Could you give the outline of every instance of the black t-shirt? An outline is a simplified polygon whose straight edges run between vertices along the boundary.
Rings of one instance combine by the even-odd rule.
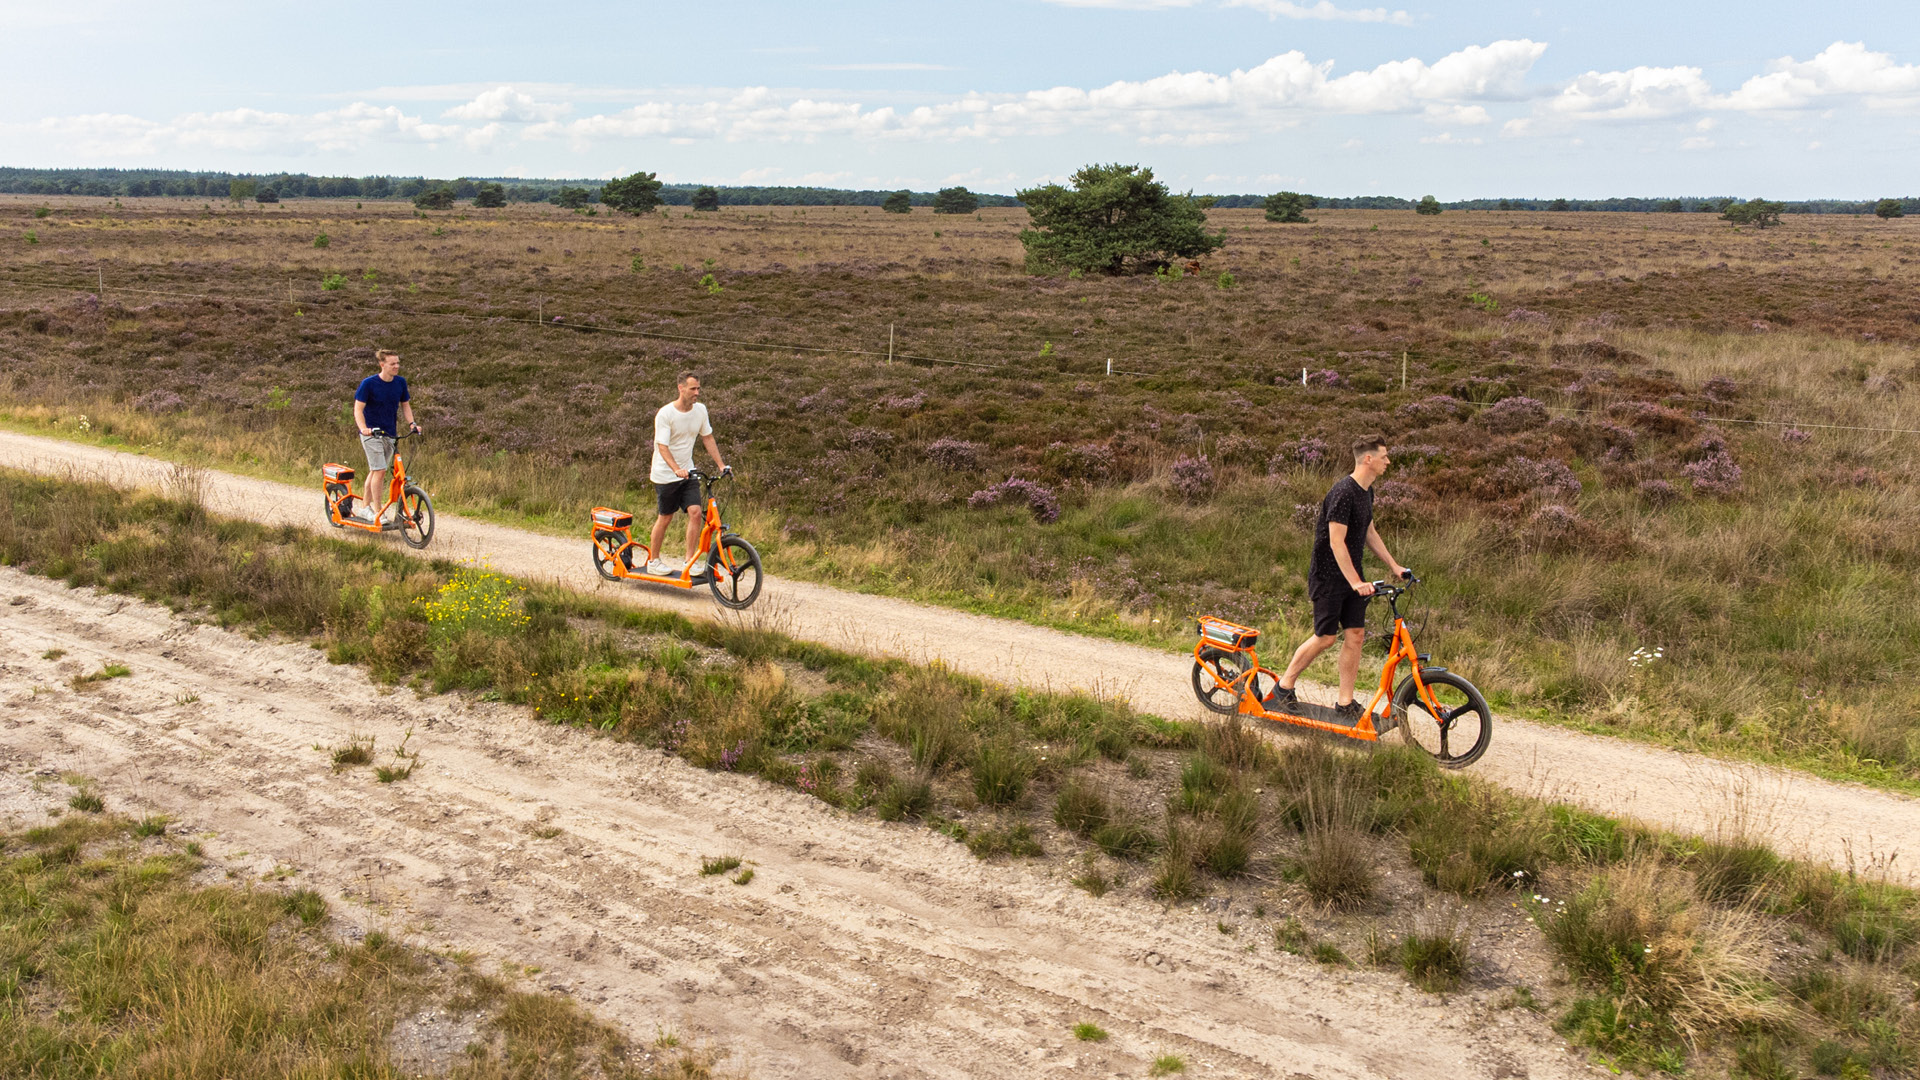
[[[1373,494],[1348,475],[1338,481],[1324,498],[1318,516],[1308,575],[1310,592],[1324,586],[1350,587],[1335,558],[1331,543],[1329,526],[1333,521],[1342,523],[1347,527],[1346,544],[1354,569],[1364,577],[1362,562],[1366,539],[1373,517]]]

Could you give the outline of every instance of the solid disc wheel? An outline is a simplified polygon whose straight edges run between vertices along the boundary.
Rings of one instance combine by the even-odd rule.
[[[1238,693],[1229,683],[1237,681],[1245,670],[1237,655],[1225,654],[1213,663],[1219,670],[1218,677],[1206,663],[1196,660],[1193,666],[1192,676],[1193,688],[1201,704],[1213,712],[1224,714],[1235,714],[1238,707]],[[1226,682],[1221,681],[1220,676],[1225,676]]]
[[[592,544],[592,556],[594,567],[602,578],[612,581],[620,579],[613,569],[614,561],[597,541]]]
[[[1395,704],[1402,717],[1400,727],[1406,741],[1424,749],[1444,768],[1462,768],[1478,760],[1490,745],[1493,718],[1484,697],[1469,681],[1451,673],[1437,673],[1424,678],[1439,710],[1439,716],[1420,696],[1411,678],[1405,680],[1395,697]]]
[[[430,542],[434,534],[435,518],[431,500],[423,490],[410,486],[404,490],[402,498],[402,536],[405,543],[416,549],[424,549]]]
[[[710,588],[716,600],[725,607],[738,610],[749,606],[757,599],[763,584],[763,574],[759,555],[749,542],[738,536],[729,534],[722,537],[710,559]]]

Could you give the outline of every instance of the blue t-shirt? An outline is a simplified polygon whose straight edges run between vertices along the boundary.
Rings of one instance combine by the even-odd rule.
[[[365,379],[359,384],[354,397],[356,401],[365,403],[364,416],[367,427],[393,435],[399,434],[398,421],[398,404],[410,400],[407,383],[404,377],[397,376],[389,382],[382,379],[376,374]]]

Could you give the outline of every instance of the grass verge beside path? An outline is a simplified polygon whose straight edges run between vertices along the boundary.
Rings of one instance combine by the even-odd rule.
[[[353,942],[334,934],[326,901],[313,891],[196,884],[203,862],[161,824],[102,814],[68,814],[45,826],[0,835],[0,1074],[10,1077],[135,1078],[160,1077],[396,1079],[419,1074],[420,1063],[396,1062],[389,1041],[396,1022],[428,1008],[473,1018],[478,1036],[455,1061],[439,1063],[433,1074],[460,1080],[553,1080],[588,1076],[615,1080],[693,1079],[713,1075],[705,1060],[689,1052],[662,1071],[632,1065],[633,1049],[621,1035],[562,997],[516,990],[472,965],[415,950],[376,930]]]
[[[281,631],[422,692],[459,690],[526,705],[543,718],[677,753],[703,768],[749,772],[856,814],[925,823],[987,859],[1047,859],[1085,891],[1182,904],[1208,894],[1232,900],[1220,932],[1326,963],[1389,966],[1428,991],[1503,989],[1515,1007],[1550,1009],[1565,1035],[1616,1067],[1713,1075],[1912,1076],[1920,1048],[1920,912],[1913,894],[1861,869],[1844,873],[1792,863],[1737,835],[1715,843],[1665,835],[1438,772],[1417,750],[1356,751],[1305,738],[1276,745],[1240,726],[1175,723],[1136,714],[1120,702],[1008,690],[943,669],[851,656],[755,627],[721,627],[672,614],[625,611],[561,589],[528,588],[478,567],[422,563],[389,550],[210,517],[195,505],[0,472],[0,563],[210,614],[224,623]],[[1547,984],[1512,983],[1479,955],[1494,947],[1521,949],[1558,974]],[[1412,895],[1386,875],[1420,880]]]
[[[1466,567],[1455,580],[1435,573],[1408,606],[1423,649],[1473,676],[1497,710],[1574,730],[1807,771],[1821,777],[1920,795],[1920,731],[1910,721],[1908,680],[1896,678],[1907,613],[1897,568],[1830,550],[1835,537],[1872,532],[1872,500],[1849,502],[1842,529],[1815,526],[1793,492],[1784,490],[1768,511],[1703,505],[1637,526],[1677,550],[1743,527],[1766,534],[1746,546],[1793,553],[1806,570],[1775,573],[1755,589],[1712,586],[1690,577],[1678,593],[1663,583],[1667,564],[1636,572],[1551,550],[1505,551],[1489,562],[1481,540],[1494,523],[1466,512],[1441,530],[1395,541],[1401,557],[1414,565]],[[824,537],[810,527],[791,537],[783,515],[729,508],[731,520],[785,576],[874,595],[900,596],[949,608],[1175,652],[1190,649],[1190,619],[1169,609],[1126,612],[1098,588],[1055,595],[1020,574],[959,572],[955,567],[1001,566],[1026,549],[1021,511],[994,529],[961,528],[936,550],[911,559],[899,538]],[[300,486],[312,481],[311,446],[279,431],[218,430],[191,413],[158,420],[100,399],[82,430],[72,409],[0,408],[0,427],[194,465],[213,464],[242,475]],[[439,460],[429,448],[422,476],[446,512],[553,536],[579,535],[574,508],[646,498],[597,490],[577,464],[545,468],[551,494],[542,513],[503,505],[480,493],[529,480],[533,466],[517,459]],[[1161,500],[1136,492],[1102,489],[1064,515],[1054,537],[1083,570],[1111,550],[1170,549],[1192,538]],[[1650,600],[1670,617],[1707,620],[1674,643],[1643,626],[1640,655],[1602,633],[1608,607]],[[1278,486],[1244,478],[1233,490],[1235,505],[1281,521],[1320,479],[1303,473]],[[1210,548],[1235,551],[1236,575],[1269,578],[1266,590],[1283,599],[1300,589],[1293,576],[1246,567],[1247,544],[1268,531],[1231,525],[1208,512]],[[1287,642],[1305,634],[1304,604],[1247,614],[1225,599],[1207,610],[1264,624],[1269,641]],[[1769,625],[1768,639],[1791,651],[1789,664],[1724,664],[1742,650],[1736,639]],[[1842,588],[1869,598],[1839,605],[1781,600],[1779,583],[1790,579],[1804,598]],[[1759,562],[1708,550],[1715,578],[1740,577]],[[1295,545],[1292,526],[1274,524],[1270,541]],[[1511,626],[1560,629],[1515,639]],[[1820,622],[1838,613],[1847,616],[1843,634]],[[1370,653],[1362,683],[1376,672],[1380,656]]]

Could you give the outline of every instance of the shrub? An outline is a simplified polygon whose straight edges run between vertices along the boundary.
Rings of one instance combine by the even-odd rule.
[[[1721,446],[1700,460],[1689,463],[1683,467],[1683,473],[1690,481],[1695,493],[1713,496],[1730,496],[1738,493],[1742,485],[1742,470],[1725,447]]]
[[[332,274],[322,277],[321,288],[325,291],[337,291],[345,288],[346,280],[344,274]]]
[[[1158,269],[1174,259],[1188,259],[1213,251],[1225,241],[1222,234],[1207,233],[1204,211],[1192,197],[1174,195],[1144,167],[1116,165],[1086,165],[1071,176],[1072,189],[1055,184],[1019,191],[1016,196],[1027,206],[1034,226],[1020,232],[1030,270],[1078,270],[1116,275]]]
[[[1765,843],[1747,840],[1728,843],[1708,843],[1695,855],[1691,863],[1696,876],[1695,888],[1703,898],[1716,902],[1736,904],[1745,902],[1771,881],[1782,867],[1781,860]]]
[[[325,232],[317,234],[312,243],[312,246],[319,249],[327,249],[330,245],[330,237]]]
[[[881,205],[883,212],[894,214],[910,214],[912,209],[911,193],[904,189],[889,194]]]
[[[1651,479],[1642,482],[1638,487],[1639,494],[1650,503],[1657,506],[1668,504],[1679,498],[1680,494],[1673,484],[1663,479]]]
[[[1270,222],[1281,223],[1309,223],[1305,211],[1311,203],[1311,199],[1296,192],[1282,191],[1269,195],[1263,202],[1265,220]]]
[[[628,176],[608,181],[601,188],[600,201],[613,209],[630,214],[648,214],[663,203],[659,195],[662,184],[654,173],[638,171]]]
[[[1157,842],[1151,833],[1139,822],[1128,818],[1120,818],[1094,829],[1092,837],[1095,844],[1111,857],[1136,861],[1151,855],[1157,846]]]
[[[1044,851],[1032,834],[1031,826],[1024,822],[1011,825],[1002,825],[975,830],[967,835],[964,841],[970,852],[979,858],[989,858],[1001,855],[1020,857],[1041,857]]]
[[[692,209],[696,212],[716,212],[721,208],[720,196],[717,190],[710,186],[703,186],[696,190],[691,199]]]
[[[452,208],[456,200],[455,189],[444,183],[436,187],[430,188],[419,193],[412,200],[415,207],[422,210],[446,210]]]
[[[984,448],[981,444],[952,438],[942,438],[926,445],[924,452],[927,458],[940,468],[950,471],[966,471],[978,467],[980,453]]]
[[[1195,857],[1194,845],[1190,833],[1170,817],[1168,821],[1166,836],[1151,884],[1152,895],[1169,902],[1191,899],[1199,895],[1199,885],[1194,865]]]
[[[1401,415],[1419,423],[1429,424],[1458,418],[1467,404],[1451,395],[1437,394],[1403,405],[1399,411]]]
[[[1331,448],[1326,441],[1317,437],[1306,437],[1299,440],[1282,445],[1268,462],[1268,473],[1275,474],[1295,466],[1316,467],[1331,459]]]
[[[932,785],[924,778],[916,777],[902,780],[898,779],[892,780],[881,789],[875,802],[877,816],[884,821],[900,821],[924,816],[932,804]]]
[[[1183,499],[1190,503],[1199,501],[1212,492],[1214,480],[1213,470],[1206,456],[1202,455],[1198,458],[1183,456],[1174,463],[1171,472],[1173,486]]]
[[[1336,822],[1312,824],[1304,835],[1298,862],[1301,882],[1314,899],[1334,907],[1350,909],[1363,906],[1372,900],[1377,886],[1377,878],[1364,834],[1348,825]]]
[[[1886,198],[1876,201],[1874,213],[1878,217],[1884,219],[1900,218],[1904,216],[1904,203],[1898,198]]]
[[[503,208],[506,204],[505,190],[503,185],[496,182],[484,182],[477,185],[475,189],[474,206],[478,208]]]
[[[1480,420],[1489,430],[1499,433],[1515,433],[1543,427],[1550,421],[1548,411],[1542,403],[1535,399],[1523,396],[1516,396],[1502,399],[1483,411]]]
[[[1417,214],[1428,216],[1438,215],[1443,212],[1443,208],[1433,195],[1425,195],[1414,208]]]
[[[491,570],[476,566],[469,566],[456,571],[453,577],[438,588],[434,598],[420,602],[421,610],[437,636],[444,640],[472,633],[493,637],[503,637],[523,629],[532,621],[520,602],[526,588]]]
[[[1017,504],[1024,502],[1037,521],[1043,524],[1050,524],[1058,519],[1061,510],[1058,498],[1051,489],[1024,479],[1010,478],[988,488],[975,491],[968,499],[968,506],[977,510],[1007,503]]]
[[[950,215],[962,215],[971,214],[977,211],[979,203],[978,197],[964,186],[941,189],[936,193],[933,203],[933,212],[937,214]]]
[[[1571,468],[1563,462],[1551,459],[1536,460],[1521,456],[1516,456],[1496,474],[1496,481],[1509,490],[1549,499],[1564,500],[1576,499],[1584,488]]]

